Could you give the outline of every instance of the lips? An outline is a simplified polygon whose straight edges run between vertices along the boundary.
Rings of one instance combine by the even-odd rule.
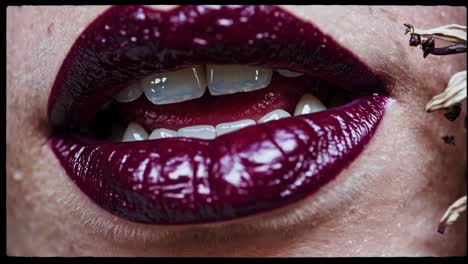
[[[182,6],[169,11],[160,11],[140,6],[118,6],[110,8],[89,25],[72,46],[59,71],[50,95],[48,107],[49,123],[55,132],[49,142],[52,149],[71,180],[97,204],[111,213],[131,221],[153,224],[196,224],[233,219],[283,207],[311,195],[335,177],[355,159],[370,140],[383,116],[388,100],[385,94],[383,82],[363,63],[349,51],[321,32],[313,25],[297,18],[276,6]],[[198,64],[235,64],[254,65],[274,69],[285,69],[306,74],[341,87],[354,94],[367,94],[347,104],[320,112],[282,119],[252,126],[209,140],[180,137],[130,142],[114,142],[99,140],[82,134],[90,125],[98,110],[131,82],[157,72],[171,71]],[[139,111],[123,111],[131,116]],[[150,122],[146,126],[157,126]]]

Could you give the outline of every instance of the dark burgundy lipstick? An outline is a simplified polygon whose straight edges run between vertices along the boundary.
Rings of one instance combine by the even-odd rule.
[[[48,107],[49,122],[56,133],[50,140],[51,147],[70,178],[94,201],[109,212],[132,221],[154,224],[193,224],[232,219],[284,206],[308,196],[335,177],[356,158],[371,138],[383,116],[388,101],[387,97],[380,95],[364,96],[348,104],[321,112],[283,119],[253,126],[210,140],[187,138],[171,138],[119,143],[103,141],[80,135],[80,131],[89,126],[97,111],[131,81],[156,72],[172,70],[196,64],[232,64],[255,65],[276,69],[280,68],[304,73],[340,86],[354,93],[384,91],[382,81],[354,55],[312,25],[275,6],[182,6],[169,11],[160,11],[141,6],[117,6],[109,9],[91,23],[75,42],[60,69],[50,95]]]

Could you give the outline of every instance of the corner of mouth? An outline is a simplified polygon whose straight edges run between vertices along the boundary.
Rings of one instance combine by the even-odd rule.
[[[57,133],[51,137],[50,145],[68,176],[91,199],[104,209],[116,215],[135,222],[166,225],[195,224],[235,219],[286,206],[309,196],[334,178],[358,156],[372,137],[384,113],[388,99],[383,81],[357,57],[309,22],[305,22],[277,6],[183,6],[167,11],[160,11],[143,6],[115,6],[107,10],[88,26],[69,51],[53,85],[48,104],[49,123]],[[344,105],[328,109],[262,123],[258,123],[212,139],[193,138],[197,134],[178,134],[174,137],[127,142],[114,142],[90,139],[79,133],[89,127],[101,107],[128,88],[133,81],[163,74],[178,74],[195,80],[191,74],[181,72],[195,65],[216,65],[203,67],[226,72],[229,67],[223,65],[243,65],[240,71],[257,73],[263,69],[276,72],[272,79],[291,81],[298,72],[331,84],[325,87],[339,86],[359,97]],[[167,123],[178,109],[170,106],[159,106],[163,97],[139,90],[140,100],[127,94],[124,100],[131,99],[136,101],[120,107],[128,113],[146,103],[143,120],[148,120],[150,116],[165,116],[157,121],[141,121],[146,129],[159,129],[162,123],[178,129],[183,122]],[[207,102],[224,100],[211,98],[215,89],[208,84],[208,89],[198,92],[200,104],[184,102],[185,109],[200,109]],[[278,88],[269,92],[284,99],[274,101],[275,106],[291,107],[287,100],[295,100]],[[256,112],[241,102],[249,93],[245,91],[238,103],[230,108],[238,110],[242,106],[246,113]],[[258,91],[252,102],[270,93]],[[261,109],[266,104],[263,100],[256,109]],[[210,133],[219,133],[211,128]]]

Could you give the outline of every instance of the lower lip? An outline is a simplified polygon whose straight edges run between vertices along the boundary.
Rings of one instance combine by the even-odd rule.
[[[186,138],[174,138],[120,143],[104,142],[71,135],[54,135],[49,143],[67,173],[83,192],[99,205],[111,213],[131,221],[160,225],[194,224],[229,220],[279,208],[300,200],[312,194],[334,178],[358,156],[375,133],[389,101],[387,97],[375,95],[358,99],[346,105],[321,112],[279,120],[253,126],[210,140]]]

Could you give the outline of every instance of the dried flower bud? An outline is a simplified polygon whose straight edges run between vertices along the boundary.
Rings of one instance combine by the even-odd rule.
[[[411,34],[410,36],[409,45],[412,46],[419,46],[417,45],[421,44],[421,39],[419,35],[415,34]]]
[[[422,48],[424,52],[423,57],[424,58],[426,58],[432,51],[435,47],[435,42],[433,37],[429,37],[424,43],[423,41]]]
[[[460,115],[461,111],[461,105],[462,104],[459,103],[455,104],[446,109],[446,113],[443,115],[450,121],[455,121],[458,116]]]

